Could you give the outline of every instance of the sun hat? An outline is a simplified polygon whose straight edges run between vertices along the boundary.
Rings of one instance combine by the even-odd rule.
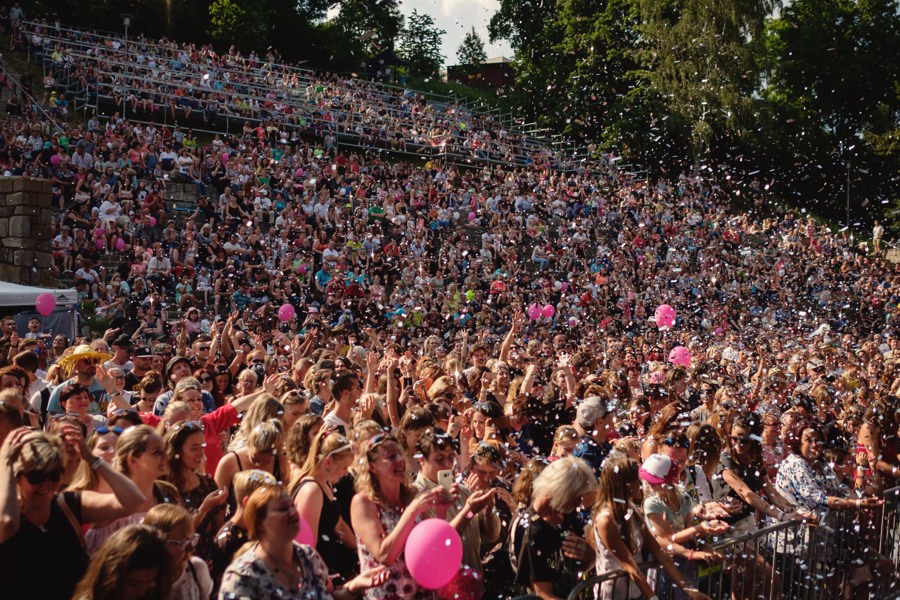
[[[70,353],[63,356],[56,362],[66,373],[70,373],[76,363],[81,360],[88,359],[94,359],[100,362],[104,362],[112,358],[111,354],[96,351],[89,344],[82,344],[75,347]]]
[[[653,454],[646,459],[639,470],[639,477],[643,480],[652,485],[657,485],[665,483],[672,467],[672,462],[669,457],[659,454]]]

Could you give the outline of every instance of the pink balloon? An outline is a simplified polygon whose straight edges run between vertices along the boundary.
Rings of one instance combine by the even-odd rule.
[[[278,310],[278,317],[280,321],[285,322],[289,321],[293,319],[295,315],[295,311],[294,307],[290,304],[285,303]]]
[[[223,165],[227,163],[230,157],[229,153],[225,152],[223,152],[220,157],[220,159]]]
[[[150,216],[149,219],[150,226],[155,227],[157,223],[157,219],[153,216]]]
[[[658,306],[654,314],[654,319],[658,327],[663,328],[669,328],[674,325],[676,318],[676,311],[669,305],[663,304]]]
[[[715,336],[720,336],[724,334],[724,329],[721,327],[716,327],[713,332]]]
[[[471,222],[472,221],[476,220],[477,216],[475,212],[473,211],[468,214],[468,218]]]
[[[560,288],[561,292],[565,293],[568,290],[569,286],[568,282],[562,282]]]
[[[691,361],[691,355],[690,350],[682,346],[676,346],[670,351],[668,359],[670,363],[677,366],[681,366],[689,369]]]
[[[542,313],[542,306],[536,303],[531,305],[527,308],[526,312],[528,316],[531,320],[537,320],[541,317]]]
[[[56,306],[56,298],[50,293],[44,292],[37,296],[35,304],[36,309],[42,316],[46,317],[52,313]]]
[[[317,546],[314,540],[311,527],[303,516],[300,516],[300,529],[294,540],[301,544],[313,547]]]
[[[407,567],[418,584],[427,589],[435,590],[449,583],[459,571],[462,561],[462,543],[459,535],[454,527],[444,520],[435,518],[422,521],[410,532],[405,545],[405,559]]]
[[[115,244],[115,249],[118,251],[123,251],[126,245],[124,239],[120,238],[117,238]]]
[[[302,264],[298,266],[297,270],[299,274],[305,274],[307,269],[305,265],[303,264]]]
[[[55,154],[50,157],[50,161],[51,165],[56,166],[58,166],[60,162],[60,158],[58,154]]]
[[[100,250],[104,249],[105,245],[105,240],[102,238],[98,238],[96,239],[95,240],[95,244],[96,248]]]
[[[552,304],[548,304],[542,307],[541,313],[544,318],[552,318],[555,314],[555,308]]]

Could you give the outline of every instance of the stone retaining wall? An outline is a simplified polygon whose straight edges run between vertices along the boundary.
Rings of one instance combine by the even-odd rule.
[[[25,177],[0,177],[0,280],[19,284],[54,288],[58,285],[51,273],[51,224],[54,216],[51,207],[51,185],[48,180]]]

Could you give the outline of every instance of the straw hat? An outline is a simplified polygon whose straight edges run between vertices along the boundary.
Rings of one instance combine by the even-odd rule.
[[[99,362],[104,362],[113,357],[110,354],[96,351],[89,344],[82,344],[77,346],[70,352],[61,357],[57,362],[60,368],[64,369],[66,373],[71,373],[74,366],[79,360],[88,359],[95,359]]]

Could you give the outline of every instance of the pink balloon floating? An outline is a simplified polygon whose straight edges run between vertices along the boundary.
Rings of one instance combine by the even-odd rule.
[[[38,313],[45,317],[52,313],[56,306],[56,298],[50,293],[45,292],[38,295],[36,299],[35,306]]]
[[[690,368],[691,356],[690,350],[682,346],[676,346],[670,351],[668,359],[674,365]]]
[[[534,303],[527,308],[526,312],[529,318],[535,321],[541,318],[542,312],[542,308],[540,304]]]
[[[304,517],[300,516],[300,529],[298,533],[295,537],[295,541],[303,545],[314,547],[316,546],[315,540],[313,537],[312,528]]]
[[[568,290],[569,286],[568,282],[562,282],[561,285],[560,290],[564,293]]]
[[[56,166],[58,166],[60,162],[60,158],[58,154],[55,154],[50,157],[50,161],[51,165]]]
[[[654,314],[654,319],[658,327],[663,328],[669,328],[674,325],[676,318],[676,312],[669,304],[663,304],[658,306]]]
[[[117,238],[115,244],[115,249],[118,251],[123,251],[126,245],[124,239],[120,238]]]
[[[417,583],[427,589],[435,590],[449,583],[460,569],[462,562],[462,544],[459,534],[449,523],[441,519],[427,519],[418,524],[409,534],[405,547],[405,559],[407,567]]]
[[[283,304],[278,310],[278,317],[280,321],[285,322],[289,321],[293,319],[295,315],[295,311],[294,307],[290,304]]]
[[[102,238],[99,238],[95,239],[95,245],[98,250],[101,250],[105,248],[105,240]]]
[[[472,221],[476,220],[477,216],[475,212],[473,211],[468,213],[468,218],[471,222]]]
[[[548,304],[542,307],[541,313],[544,318],[552,318],[555,314],[555,308],[552,304]]]
[[[157,223],[157,219],[153,216],[150,216],[149,219],[150,226],[155,227]]]

